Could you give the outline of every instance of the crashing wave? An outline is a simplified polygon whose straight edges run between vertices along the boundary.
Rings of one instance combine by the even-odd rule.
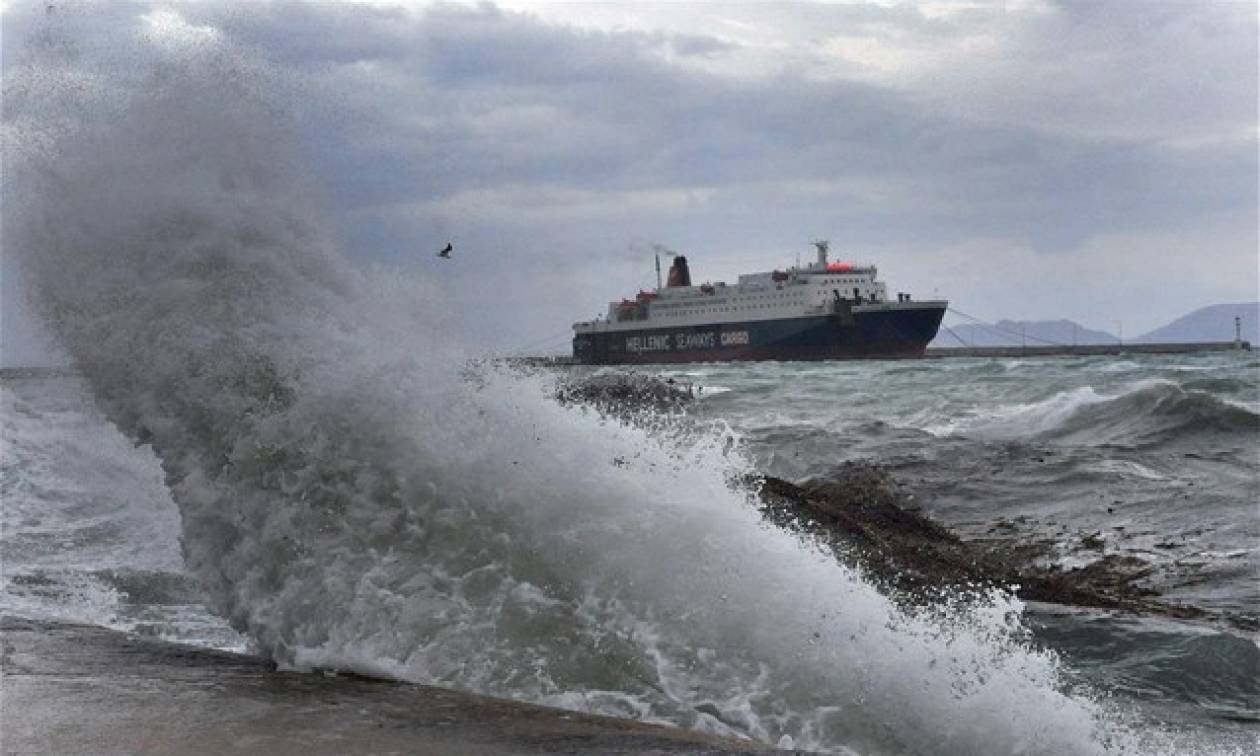
[[[38,45],[6,77],[5,143],[4,240],[29,270],[48,321],[69,350],[106,415],[132,438],[153,445],[181,514],[184,558],[220,613],[280,662],[369,670],[513,697],[814,747],[914,753],[1083,753],[1142,748],[1089,697],[1064,693],[1056,657],[1027,647],[1016,601],[996,594],[988,603],[956,607],[957,621],[908,616],[866,581],[791,533],[765,527],[758,512],[726,484],[733,462],[717,438],[674,446],[593,412],[558,406],[540,381],[487,368],[468,381],[463,351],[445,342],[439,292],[415,295],[425,282],[360,271],[340,259],[288,123],[268,99],[269,77],[229,44],[148,47],[123,67],[92,72],[93,87],[76,86],[92,63],[66,45]]]

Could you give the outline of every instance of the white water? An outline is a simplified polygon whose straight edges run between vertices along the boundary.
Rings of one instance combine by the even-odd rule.
[[[1090,698],[1061,692],[1057,660],[1024,647],[1017,602],[1002,597],[934,619],[907,616],[861,578],[795,537],[767,526],[728,481],[739,468],[713,439],[680,449],[586,411],[560,409],[538,381],[467,366],[463,351],[443,342],[438,292],[416,295],[424,282],[359,271],[339,259],[285,119],[270,104],[268,76],[225,43],[196,43],[142,49],[133,67],[97,70],[56,46],[42,46],[23,69],[6,73],[6,131],[5,251],[20,254],[52,326],[76,360],[104,413],[128,435],[153,445],[181,516],[185,560],[217,610],[273,657],[290,664],[361,669],[582,709],[746,734],[772,742],[874,753],[1040,753],[1151,752]]]
[[[179,538],[180,516],[164,484],[161,468],[151,449],[134,447],[93,408],[80,379],[66,376],[5,380],[0,386],[0,501],[4,569],[0,573],[0,609],[6,613],[101,625],[128,632],[238,651],[246,650],[246,642],[201,605],[198,589],[184,574]]]

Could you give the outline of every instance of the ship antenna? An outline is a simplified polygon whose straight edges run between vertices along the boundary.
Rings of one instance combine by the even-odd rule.
[[[661,269],[659,253],[658,251],[655,255],[655,264],[657,284],[658,291],[662,286],[661,275]]]

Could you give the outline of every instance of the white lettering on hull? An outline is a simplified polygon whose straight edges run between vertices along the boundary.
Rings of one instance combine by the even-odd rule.
[[[713,332],[691,333],[682,332],[675,335],[675,339],[678,349],[710,349],[714,347],[716,343],[716,336]]]
[[[648,336],[634,336],[626,338],[626,352],[638,352],[668,351],[671,349],[668,335],[650,335]]]
[[[730,331],[719,334],[715,332],[679,332],[672,335],[665,334],[627,337],[625,341],[625,352],[634,353],[712,349],[717,347],[742,346],[750,344],[750,337],[748,331]]]

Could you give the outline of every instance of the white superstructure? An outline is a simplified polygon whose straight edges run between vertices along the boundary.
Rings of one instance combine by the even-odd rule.
[[[574,323],[575,332],[584,333],[792,318],[832,313],[836,301],[848,302],[854,312],[878,309],[887,304],[886,285],[878,280],[876,266],[857,266],[841,262],[829,262],[827,241],[814,242],[818,251],[817,260],[807,266],[740,275],[736,285],[719,282],[691,285],[685,258],[677,258],[670,272],[671,285],[640,292],[636,298],[610,302],[606,315],[596,320]],[[909,295],[897,294],[897,303],[903,308],[909,303]]]

